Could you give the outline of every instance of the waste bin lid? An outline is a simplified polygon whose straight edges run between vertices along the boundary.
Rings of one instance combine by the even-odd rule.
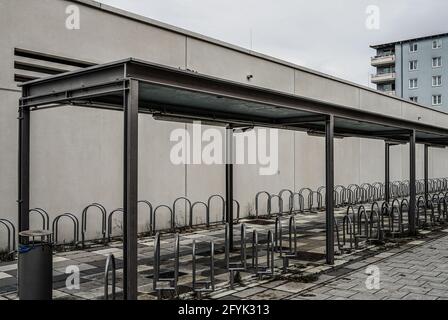
[[[25,237],[31,238],[38,237],[44,237],[49,236],[53,233],[47,230],[26,230],[28,231],[23,231],[19,233],[20,236]]]

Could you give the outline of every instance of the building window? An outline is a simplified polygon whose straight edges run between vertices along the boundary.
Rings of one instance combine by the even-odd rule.
[[[418,103],[418,97],[417,96],[413,96],[409,98],[409,100],[415,103]]]
[[[410,52],[417,52],[418,50],[418,44],[416,43],[411,43],[410,46]]]
[[[434,87],[438,87],[442,85],[442,76],[438,75],[440,76],[433,76],[432,79],[432,86]]]
[[[410,79],[409,82],[409,89],[414,89],[418,88],[418,79]]]
[[[437,106],[442,104],[442,95],[433,95],[432,98],[432,104],[433,106]]]
[[[417,70],[418,68],[418,61],[416,60],[411,60],[413,61],[409,61],[409,70],[412,71]]]
[[[442,57],[434,57],[436,58],[432,58],[432,67],[434,68],[438,68],[442,66]]]
[[[432,44],[432,48],[434,49],[438,49],[442,47],[442,43],[441,39],[437,39],[433,41]]]

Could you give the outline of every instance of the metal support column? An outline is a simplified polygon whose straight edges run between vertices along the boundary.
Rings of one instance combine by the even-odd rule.
[[[130,80],[125,94],[124,105],[124,191],[124,215],[123,224],[124,236],[123,247],[124,263],[123,278],[124,298],[127,300],[137,300],[137,268],[138,264],[137,253],[137,243],[138,221],[137,211],[138,197],[138,119],[139,83],[135,80]]]
[[[416,193],[416,134],[415,130],[412,130],[410,136],[410,162],[409,187],[410,193],[408,218],[409,224],[409,231],[410,235],[416,235]]]
[[[234,219],[233,210],[233,129],[231,125],[229,125],[226,130],[226,220],[229,225],[229,235],[228,239],[229,243],[229,249],[233,250],[234,245],[233,236],[233,223]]]
[[[390,145],[387,141],[385,144],[385,202],[388,203],[390,202]]]
[[[334,188],[334,116],[330,115],[326,121],[326,262],[329,264],[334,264],[334,200],[333,196]]]
[[[18,151],[18,230],[20,232],[29,230],[29,209],[30,185],[29,187],[30,179],[30,112],[29,108],[20,107],[19,111],[18,142],[19,146]]]
[[[428,169],[429,151],[429,145],[424,144],[424,186],[425,204],[427,200],[429,193],[429,188],[428,175],[429,171]]]

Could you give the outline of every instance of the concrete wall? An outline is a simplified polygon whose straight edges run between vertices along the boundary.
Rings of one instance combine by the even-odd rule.
[[[0,216],[16,222],[17,210],[17,103],[20,95],[14,82],[14,47],[99,63],[132,57],[241,82],[345,105],[444,126],[448,125],[448,116],[379,94],[367,89],[284,62],[270,58],[186,32],[165,29],[160,26],[110,13],[95,6],[85,6],[75,1],[53,0],[30,1],[26,0],[0,0],[0,102],[0,177]],[[109,212],[122,206],[122,140],[123,119],[121,113],[67,107],[32,113],[31,166],[31,206],[46,208],[52,217],[65,212],[71,212],[79,216],[83,207],[92,202],[99,202],[105,205]],[[186,128],[191,131],[191,125],[155,121],[150,116],[140,115],[140,154],[139,191],[141,199],[149,200],[155,205],[172,203],[177,197],[186,196],[193,201],[206,201],[211,194],[225,194],[225,169],[223,165],[172,165],[169,159],[171,144],[169,140],[171,131],[177,128]],[[317,188],[325,183],[324,156],[324,139],[310,136],[300,132],[280,131],[279,170],[275,176],[259,176],[257,165],[239,165],[235,167],[235,198],[241,202],[243,215],[253,210],[255,193],[263,189],[275,194],[283,188],[298,190],[303,187]],[[382,181],[384,169],[384,142],[352,138],[335,141],[335,184],[343,184]],[[408,149],[403,145],[392,149],[392,180],[400,180],[408,177]],[[447,176],[446,150],[435,150],[431,154],[430,176]],[[74,2],[81,8],[81,29],[73,31],[65,29],[66,7]],[[91,216],[89,236],[97,236],[98,217]],[[140,229],[147,227],[148,217],[147,211],[142,205],[140,215]],[[422,160],[423,150],[419,147],[417,178],[422,177]],[[161,219],[157,226],[168,226],[168,219]],[[69,231],[66,227],[62,233],[69,239]],[[33,227],[39,227],[38,221],[32,218]],[[220,219],[217,209],[212,219]],[[255,75],[251,81],[246,80],[248,74]],[[179,205],[180,216],[186,211]],[[119,218],[115,224],[119,228]]]

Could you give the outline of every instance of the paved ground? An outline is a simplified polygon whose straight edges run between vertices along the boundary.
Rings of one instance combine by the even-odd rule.
[[[421,240],[415,240],[403,245],[356,262],[344,264],[339,268],[333,269],[308,282],[299,279],[294,281],[291,275],[280,276],[278,280],[259,281],[245,284],[236,288],[232,291],[225,291],[215,294],[210,298],[226,300],[240,299],[257,300],[264,299],[268,300],[277,299],[300,300],[441,300],[448,299],[448,242],[447,229],[435,234],[429,234]],[[366,272],[368,267],[373,267],[379,269],[379,287],[372,289],[372,281],[368,281],[369,289],[367,288],[366,281],[371,274]]]
[[[417,240],[413,242],[417,247],[398,254],[392,254],[389,258],[387,253],[381,254],[386,259],[370,264],[365,261],[350,265],[349,268],[358,268],[353,272],[345,275],[320,287],[292,298],[293,299],[303,299],[305,295],[312,295],[312,299],[336,299],[389,300],[393,299],[410,300],[448,300],[448,235],[444,237],[419,245],[422,241]],[[366,271],[368,266],[377,267],[379,271],[379,288],[373,288],[369,284],[370,290],[366,286],[366,281],[369,275]]]
[[[120,295],[122,284],[122,270],[123,264],[122,245],[121,241],[113,241],[106,246],[98,245],[83,250],[79,249],[56,253],[54,257],[53,284],[53,295],[55,299],[104,299],[104,270],[106,258],[110,254],[114,254],[117,264],[117,291]],[[229,275],[226,270],[224,249],[225,235],[223,225],[208,229],[197,229],[184,232],[180,235],[179,289],[179,293],[192,292],[192,241],[196,241],[198,247],[197,256],[197,270],[198,280],[207,279],[210,273],[209,258],[209,242],[213,240],[215,244],[215,276],[217,288],[228,286]],[[297,233],[298,240],[297,245],[301,259],[295,263],[312,263],[311,269],[325,264],[325,213],[318,213],[308,213],[296,215]],[[139,266],[138,272],[139,299],[157,299],[157,294],[153,291],[154,237],[139,238],[138,252]],[[266,242],[268,230],[274,231],[274,220],[246,220],[247,263],[252,264],[252,252],[251,247],[252,231],[257,230],[259,239],[259,263],[265,265],[266,257]],[[17,261],[0,264],[0,299],[17,299]],[[174,238],[172,234],[163,234],[161,240],[161,259],[160,278],[173,278],[173,260]],[[69,274],[65,273],[69,266],[79,267],[81,280],[80,289],[68,289],[65,284]],[[283,243],[284,250],[288,249],[288,216],[282,217]],[[240,223],[234,226],[235,247],[239,249],[240,237]],[[357,251],[352,254],[338,257],[341,263],[358,255]],[[252,277],[253,273],[249,270],[241,274],[243,278]],[[238,251],[230,257],[232,262],[240,259]],[[281,268],[282,262],[276,253],[276,266]],[[340,210],[336,215],[341,218],[345,210]]]
[[[282,262],[276,252],[276,275],[265,279],[259,279],[249,270],[241,274],[241,280],[236,284],[234,290],[229,288],[229,273],[225,270],[224,247],[224,230],[221,225],[212,229],[196,230],[183,233],[180,239],[180,264],[179,291],[182,299],[195,298],[192,294],[192,241],[196,240],[199,245],[197,270],[200,279],[206,279],[210,273],[208,243],[212,239],[215,243],[215,262],[216,290],[203,298],[210,299],[391,299],[441,299],[448,296],[448,237],[445,230],[432,232],[422,229],[419,240],[412,241],[405,239],[379,246],[372,245],[344,253],[338,253],[334,267],[327,266],[324,260],[325,238],[324,228],[325,215],[321,213],[297,214],[299,259],[291,262],[292,266],[285,275],[281,273]],[[97,246],[85,249],[56,253],[54,259],[54,288],[53,295],[55,299],[104,299],[104,269],[106,257],[112,252],[117,258],[117,292],[121,293],[122,277],[122,245],[119,240],[104,246]],[[138,276],[139,290],[139,299],[156,299],[157,295],[152,289],[153,267],[154,237],[139,239],[139,272]],[[17,299],[17,262],[0,263],[0,299]],[[265,264],[266,260],[265,250],[267,230],[273,230],[273,222],[260,224],[255,221],[247,221],[246,241],[250,242],[252,230],[258,230],[260,239],[260,264]],[[168,234],[161,238],[162,257],[161,276],[172,277],[173,251],[173,236]],[[81,283],[80,289],[70,289],[66,287],[66,280],[69,275],[65,274],[67,266],[76,266],[80,269]],[[367,279],[366,268],[370,265],[378,266],[380,273],[379,289],[368,290],[365,283]],[[287,246],[288,217],[283,217],[283,247]],[[240,225],[235,225],[235,234],[238,248]],[[335,212],[337,219],[341,218],[346,210],[341,209]],[[249,243],[247,261],[250,265],[252,258]]]

